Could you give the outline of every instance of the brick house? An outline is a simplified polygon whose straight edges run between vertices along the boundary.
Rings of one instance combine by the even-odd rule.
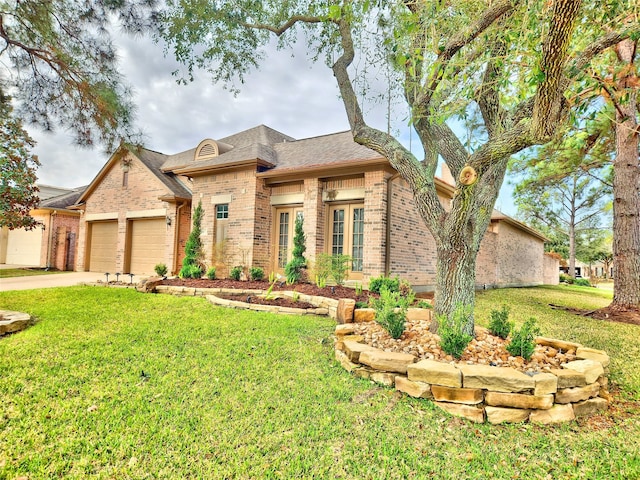
[[[36,209],[31,210],[30,214],[40,225],[30,230],[22,229],[9,230],[6,226],[0,229],[0,264],[20,265],[24,266],[46,268],[53,268],[59,270],[73,270],[76,262],[76,249],[80,213],[68,207],[75,204],[85,187],[71,189],[61,188],[38,184],[40,201]]]
[[[384,273],[408,279],[418,290],[432,288],[435,277],[435,245],[414,206],[410,189],[386,160],[377,153],[354,142],[350,131],[297,140],[262,125],[218,140],[206,139],[193,149],[172,155],[122,146],[109,160],[82,195],[74,208],[81,210],[77,269],[104,272],[129,272],[142,275],[152,274],[154,264],[165,263],[173,274],[179,270],[190,225],[192,209],[201,201],[204,211],[201,236],[206,265],[218,267],[219,276],[235,265],[260,266],[267,272],[281,272],[291,255],[295,218],[302,215],[306,240],[306,257],[312,261],[320,253],[345,253],[353,257],[348,279],[362,282]],[[542,284],[543,280],[543,235],[496,211],[478,257],[478,284],[497,286]],[[436,179],[437,189],[445,206],[453,194],[453,187],[443,179]]]

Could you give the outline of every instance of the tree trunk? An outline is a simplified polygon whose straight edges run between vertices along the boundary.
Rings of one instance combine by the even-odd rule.
[[[469,238],[456,242],[448,242],[444,245],[437,245],[437,258],[435,296],[434,311],[448,317],[456,313],[456,309],[462,309],[469,315],[463,331],[471,335],[474,335],[474,326],[473,311],[475,303],[475,285],[477,248],[473,247],[473,239]],[[430,330],[435,333],[438,328],[438,322],[435,318],[430,325]]]
[[[613,261],[614,297],[610,307],[614,309],[640,308],[640,175],[638,123],[636,117],[637,92],[631,92],[629,103],[620,106],[617,113],[616,132],[616,157],[614,161],[614,171],[613,190],[614,194],[613,211]]]

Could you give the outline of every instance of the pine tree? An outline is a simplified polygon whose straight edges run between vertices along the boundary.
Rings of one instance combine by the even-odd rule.
[[[200,200],[194,211],[193,221],[193,225],[185,246],[185,256],[182,267],[179,274],[180,278],[200,278],[204,270],[202,244],[200,237],[201,233],[201,227],[203,212],[202,204]]]
[[[303,227],[303,217],[299,215],[295,219],[294,236],[293,242],[294,246],[292,253],[292,258],[285,267],[285,274],[287,278],[287,282],[291,284],[298,282],[302,279],[302,271],[305,266],[306,268],[306,260],[303,253],[306,251],[305,238]]]

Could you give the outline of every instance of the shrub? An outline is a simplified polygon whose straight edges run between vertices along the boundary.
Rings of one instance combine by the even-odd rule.
[[[450,317],[442,316],[438,316],[438,333],[440,337],[440,345],[444,352],[452,356],[457,359],[461,358],[465,349],[473,337],[464,331],[464,329],[468,322],[468,318],[471,314],[471,310],[460,305],[458,305]]]
[[[429,309],[433,309],[433,305],[429,302],[425,300],[421,300],[417,302],[416,307],[418,308]]]
[[[540,335],[540,331],[536,324],[535,318],[531,318],[525,322],[519,330],[515,330],[512,336],[511,342],[506,347],[507,351],[514,356],[520,356],[529,361],[535,350],[535,337]]]
[[[588,279],[584,278],[576,278],[574,282],[575,285],[580,286],[590,287],[591,285],[590,281]]]
[[[506,339],[510,333],[514,325],[513,322],[508,322],[509,312],[509,308],[504,304],[501,310],[492,310],[490,314],[491,318],[489,325],[489,330],[491,334],[499,337],[503,339]]]
[[[206,275],[206,277],[210,280],[215,280],[216,278],[216,267],[211,267],[207,270]]]
[[[256,281],[260,281],[264,279],[264,271],[262,268],[258,267],[251,267],[249,271],[250,276],[251,280]]]
[[[184,277],[182,273],[195,272],[195,269],[184,268],[186,267],[197,266],[200,271],[200,277],[204,270],[202,245],[200,237],[201,233],[201,226],[203,213],[202,202],[200,201],[194,211],[192,229],[188,237],[185,247],[185,255],[180,273],[181,278],[196,278],[194,277]]]
[[[562,282],[569,284],[573,284],[574,282],[574,278],[569,275],[562,273],[561,272],[559,279],[559,280],[562,284]]]
[[[403,334],[405,327],[405,320],[408,307],[414,300],[413,296],[405,297],[398,292],[392,292],[384,286],[380,292],[380,298],[371,298],[371,304],[375,311],[375,319],[394,339],[398,339]]]
[[[168,271],[167,265],[163,263],[159,263],[155,265],[154,270],[157,275],[161,277],[165,277]]]
[[[306,265],[304,258],[294,258],[285,265],[285,272],[286,280],[287,284],[291,284],[299,282],[302,278],[302,273],[303,269]]]
[[[332,262],[332,256],[325,253],[321,253],[316,257],[314,269],[315,271],[315,281],[318,287],[323,288],[326,286],[327,279],[331,276]]]
[[[285,275],[287,279],[287,283],[292,284],[307,279],[303,278],[303,270],[306,266],[306,260],[303,254],[306,250],[305,241],[305,237],[303,229],[303,217],[297,214],[295,221],[293,244],[292,258],[285,266]]]
[[[198,279],[202,277],[202,268],[198,265],[183,265],[179,273],[179,278],[189,278]]]
[[[334,281],[337,285],[343,285],[346,279],[349,268],[349,264],[352,260],[351,256],[344,254],[337,254],[331,256],[331,276]]]
[[[231,270],[229,275],[232,280],[240,280],[241,276],[243,272],[243,267],[241,266],[236,266],[231,269]]]
[[[382,287],[386,287],[389,291],[399,291],[400,281],[398,277],[392,278],[381,275],[381,276],[373,278],[369,280],[369,291],[373,293],[380,293]]]

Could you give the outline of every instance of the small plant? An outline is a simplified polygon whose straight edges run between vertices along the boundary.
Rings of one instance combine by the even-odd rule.
[[[429,309],[433,309],[433,307],[431,303],[425,300],[421,300],[417,302],[416,307],[418,308]]]
[[[292,294],[292,301],[294,302],[298,302],[300,298],[300,294],[294,290]]]
[[[184,265],[181,269],[179,275],[180,278],[189,278],[198,279],[202,277],[202,268],[198,265]]]
[[[336,254],[331,257],[331,276],[334,281],[337,285],[343,285],[347,277],[349,266],[352,260],[351,256],[344,254]]]
[[[327,280],[331,275],[332,263],[332,256],[325,253],[321,253],[316,257],[315,266],[314,264],[316,284],[319,288],[323,288],[326,286]]]
[[[463,330],[468,322],[468,318],[471,314],[471,310],[459,304],[449,318],[442,316],[438,316],[438,333],[441,339],[440,345],[444,352],[452,356],[457,359],[461,358],[465,349],[473,337]]]
[[[320,288],[324,288],[326,286],[326,282],[327,278],[325,277],[321,277],[318,275],[316,275],[315,281],[316,285]]]
[[[272,275],[274,277],[272,281],[271,280],[270,285],[265,294],[264,297],[267,301],[273,299],[273,294],[272,292],[275,285],[277,281],[277,279],[273,273],[269,275],[271,279]]]
[[[240,280],[241,277],[243,272],[243,267],[241,266],[236,266],[231,269],[229,276],[232,280],[236,280],[236,281]]]
[[[264,276],[264,271],[262,268],[258,267],[251,267],[249,271],[250,276],[251,280],[255,281],[259,281],[263,280]]]
[[[272,271],[269,275],[268,278],[269,283],[274,283],[277,277],[276,278],[276,273]]]
[[[368,302],[360,301],[356,301],[355,304],[355,308],[358,309],[367,308],[369,307],[369,303]]]
[[[399,291],[400,281],[398,277],[392,278],[381,275],[381,276],[373,278],[369,280],[369,291],[373,293],[380,293],[383,286],[392,291]]]
[[[414,300],[414,296],[404,297],[398,292],[392,292],[384,286],[380,292],[380,298],[371,298],[371,304],[375,311],[375,319],[389,334],[392,338],[397,339],[403,334],[405,327],[405,320],[408,307]]]
[[[524,358],[528,361],[534,353],[536,344],[535,339],[536,336],[540,335],[540,331],[536,324],[535,318],[531,318],[525,322],[519,330],[514,330],[511,341],[506,347],[507,351],[514,356],[520,356]]]
[[[569,275],[562,273],[561,273],[559,277],[560,284],[561,283],[573,284],[574,282],[574,278]]]
[[[508,322],[509,312],[509,308],[504,304],[501,310],[492,310],[490,314],[491,318],[489,325],[489,330],[491,334],[499,337],[503,339],[507,338],[514,326],[513,322]]]
[[[356,283],[354,288],[355,292],[354,293],[358,296],[362,295],[363,293],[363,287],[361,283]]]
[[[154,269],[156,274],[161,277],[165,277],[168,271],[167,265],[163,263],[159,263],[155,265]]]
[[[216,278],[216,267],[211,267],[207,270],[206,275],[206,277],[210,280],[215,280]]]
[[[591,284],[589,280],[585,278],[577,278],[576,280],[575,278],[574,284],[577,286],[591,287]]]

